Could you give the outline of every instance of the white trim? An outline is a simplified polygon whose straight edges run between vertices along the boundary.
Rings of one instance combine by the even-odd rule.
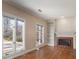
[[[22,35],[23,39],[23,47],[24,49],[22,50],[25,50],[25,20],[23,26],[23,31]]]
[[[12,14],[4,12],[2,12],[2,16],[6,16],[11,17],[17,19],[17,18],[22,20],[25,21],[24,18],[23,18],[20,16],[19,16]]]
[[[6,16],[14,18],[15,22],[15,25],[13,29],[13,49],[14,53],[13,51],[14,54],[17,53],[15,47],[16,49],[16,43],[15,45],[16,37],[16,21],[17,19],[21,19],[20,22],[22,20],[24,22],[23,29],[23,50],[25,50],[25,20],[22,18],[18,16],[15,16],[11,14],[5,13],[3,13],[3,16]],[[2,48],[3,50],[3,47]]]
[[[25,50],[21,52],[20,52],[17,54],[12,57],[14,58],[22,55],[26,55],[24,54],[31,52],[35,50],[37,50],[36,46],[35,48],[30,49],[26,51]],[[43,47],[47,45],[45,42],[44,44],[39,47],[39,48]]]
[[[48,46],[55,46],[53,44],[49,44],[48,42]]]
[[[13,56],[13,58],[23,55],[32,51],[36,50],[36,48],[32,48],[34,49],[30,49],[26,51],[21,51],[23,52],[15,53],[17,54]]]

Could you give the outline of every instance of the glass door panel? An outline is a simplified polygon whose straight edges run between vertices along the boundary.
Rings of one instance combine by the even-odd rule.
[[[22,44],[24,44],[23,39],[24,29],[23,31],[24,27],[24,22],[19,20],[17,20],[16,23],[16,51],[18,51],[18,52],[24,49],[24,45]]]
[[[40,45],[41,43],[41,38],[42,34],[41,36],[41,31],[38,32],[39,38],[38,36],[39,40]]]
[[[24,40],[24,21],[21,21],[16,18],[12,18],[7,16],[3,16],[3,59],[9,59],[10,56],[11,57],[18,52],[22,52],[20,51],[25,49],[24,43],[25,45]],[[12,58],[10,58],[10,59],[11,59]]]
[[[37,40],[40,44],[44,43],[44,26],[40,25],[37,25]]]
[[[10,17],[3,16],[3,56],[6,57],[13,54],[13,29],[15,22],[13,18],[8,18]]]
[[[44,26],[42,26],[42,43],[44,43]]]

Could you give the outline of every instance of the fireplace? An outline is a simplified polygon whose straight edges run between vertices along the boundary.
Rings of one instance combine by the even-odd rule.
[[[68,46],[73,48],[73,37],[58,37],[57,44],[58,45]]]
[[[63,39],[58,39],[58,45],[60,45],[71,46],[71,40]]]

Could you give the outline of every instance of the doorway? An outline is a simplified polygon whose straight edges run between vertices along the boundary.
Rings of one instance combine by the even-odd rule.
[[[3,16],[3,58],[5,59],[9,59],[11,56],[11,59],[13,55],[17,53],[22,51],[23,49],[24,51],[24,21],[21,20],[21,19],[14,17],[7,16]]]

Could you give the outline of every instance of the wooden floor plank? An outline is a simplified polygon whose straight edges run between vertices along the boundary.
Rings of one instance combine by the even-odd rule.
[[[38,51],[34,51],[30,53],[28,53],[19,57],[13,58],[16,59],[76,59],[76,58],[75,54],[76,56],[75,50],[74,50],[71,48],[64,46],[58,46],[52,47],[46,46],[42,48]]]

